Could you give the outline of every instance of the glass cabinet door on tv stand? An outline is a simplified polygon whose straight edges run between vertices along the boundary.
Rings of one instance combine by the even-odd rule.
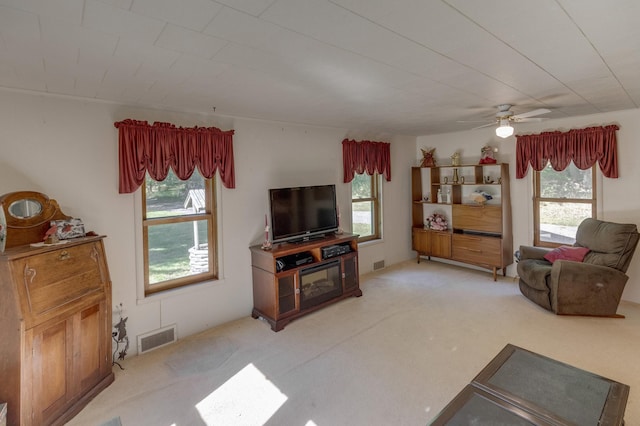
[[[343,268],[342,272],[343,280],[343,285],[345,290],[349,291],[358,288],[358,259],[357,254],[343,256]]]
[[[284,316],[288,314],[297,312],[298,308],[297,298],[298,286],[297,284],[298,276],[297,272],[293,271],[282,275],[277,278],[277,292],[278,308],[277,308],[279,316]]]
[[[253,292],[254,306],[251,317],[265,319],[274,331],[278,331],[291,321],[301,316],[348,297],[361,296],[362,292],[359,287],[358,272],[357,235],[348,234],[332,235],[322,239],[301,243],[285,243],[275,244],[271,250],[262,250],[260,246],[251,246],[252,260]]]

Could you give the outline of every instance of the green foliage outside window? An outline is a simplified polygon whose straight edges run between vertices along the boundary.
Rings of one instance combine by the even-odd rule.
[[[200,189],[204,188],[204,180],[196,170],[188,181],[181,180],[170,170],[165,180],[161,181],[155,181],[147,175],[145,181],[148,200],[156,202],[167,202],[177,205],[181,205],[184,201],[184,194],[191,189]]]
[[[537,240],[542,243],[571,244],[575,243],[575,233],[578,226],[585,218],[593,217],[595,199],[592,175],[594,171],[592,167],[586,170],[580,170],[572,162],[564,171],[555,171],[549,163],[542,171],[536,173],[539,184],[539,194],[535,194],[537,198],[538,230]]]
[[[164,181],[155,181],[147,175],[145,182],[145,198],[147,239],[147,252],[148,284],[152,285],[186,277],[197,273],[193,268],[190,250],[195,248],[207,250],[209,234],[205,205],[205,180],[196,170],[188,180],[182,182],[171,170]],[[196,217],[186,218],[186,216],[200,215],[202,219]]]
[[[378,221],[379,212],[375,210],[379,208],[379,196],[376,183],[379,177],[376,173],[373,177],[365,173],[363,174],[356,174],[351,183],[352,187],[352,232],[359,235],[361,241],[365,239],[379,238]]]
[[[371,198],[371,190],[372,192],[371,183],[371,176],[366,174],[356,174],[354,178],[351,183],[352,185],[352,199],[366,199]]]
[[[572,162],[564,171],[555,171],[549,163],[540,173],[541,193],[541,198],[592,199],[592,167],[585,170],[578,169]]]

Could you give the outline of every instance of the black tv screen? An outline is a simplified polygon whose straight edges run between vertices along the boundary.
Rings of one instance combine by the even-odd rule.
[[[335,184],[314,186],[270,189],[269,192],[272,236],[273,242],[279,242],[298,239],[304,240],[314,236],[320,236],[338,229],[338,221]]]

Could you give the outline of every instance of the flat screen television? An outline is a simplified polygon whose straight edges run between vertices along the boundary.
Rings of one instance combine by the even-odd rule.
[[[273,242],[293,241],[297,240],[304,241],[316,237],[320,237],[327,233],[334,232],[339,228],[335,185],[320,185],[312,186],[269,189],[272,238]]]

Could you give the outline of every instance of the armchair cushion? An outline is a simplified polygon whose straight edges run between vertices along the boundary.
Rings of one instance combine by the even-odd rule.
[[[544,260],[544,256],[552,249],[548,248],[531,246],[520,246],[519,253],[519,260],[534,259],[540,260]]]
[[[575,246],[587,247],[592,251],[585,256],[584,262],[586,263],[614,268],[623,272],[627,270],[638,242],[639,235],[635,224],[622,224],[610,222],[606,222],[594,219],[585,219],[578,228],[576,235],[576,242]]]
[[[520,277],[519,287],[523,295],[534,302],[547,310],[551,310],[550,290],[552,285],[551,280],[551,276],[552,264],[543,259],[529,258],[528,259],[520,260],[517,266],[518,273]]]
[[[537,290],[548,291],[550,287],[549,279],[551,274],[552,264],[546,260],[534,259],[526,259],[519,262],[517,268],[518,274],[521,280],[527,283],[531,287]]]
[[[544,258],[545,259],[553,264],[557,260],[567,260],[571,261],[582,262],[587,253],[591,250],[585,247],[561,246],[555,249],[554,249],[545,255]]]

